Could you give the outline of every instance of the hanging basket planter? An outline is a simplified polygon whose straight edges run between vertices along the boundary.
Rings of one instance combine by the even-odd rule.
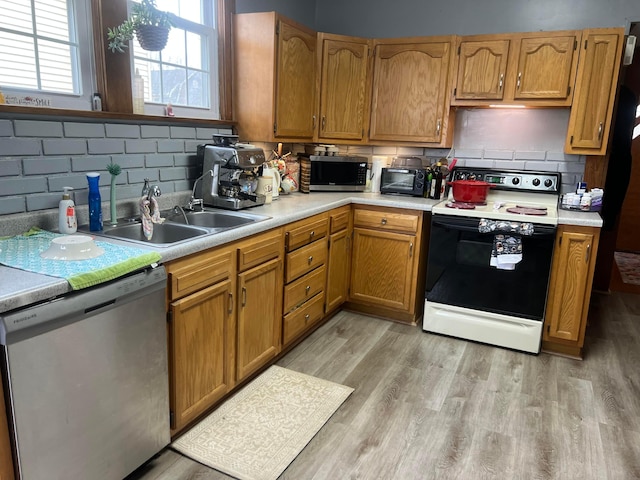
[[[168,42],[169,28],[152,25],[141,25],[137,27],[135,34],[142,49],[149,51],[162,51]]]

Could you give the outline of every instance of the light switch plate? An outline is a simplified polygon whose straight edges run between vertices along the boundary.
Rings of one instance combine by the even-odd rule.
[[[623,65],[627,66],[631,64],[633,60],[634,52],[636,44],[636,36],[633,35],[629,35],[626,40],[626,44],[623,59]]]

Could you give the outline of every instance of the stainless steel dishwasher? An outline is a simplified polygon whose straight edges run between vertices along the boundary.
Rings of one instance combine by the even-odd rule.
[[[19,478],[28,480],[51,479],[122,479],[166,446],[170,440],[165,300],[166,272],[164,267],[147,269],[96,287],[76,292],[32,306],[0,315],[0,343],[2,347],[3,373],[7,389],[10,428]]]

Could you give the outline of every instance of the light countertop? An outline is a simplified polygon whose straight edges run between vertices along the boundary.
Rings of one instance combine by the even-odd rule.
[[[281,196],[270,204],[248,209],[247,212],[269,216],[269,219],[219,233],[201,237],[169,247],[155,247],[150,245],[147,249],[159,252],[165,262],[234,241],[320,213],[348,204],[357,204],[411,209],[425,211],[430,211],[439,201],[414,197],[383,195],[375,193],[334,193],[314,192],[310,194],[297,193]],[[68,293],[71,289],[68,282],[64,279],[37,274],[7,267],[0,265],[0,313],[22,307]],[[566,224],[599,227],[603,224],[599,214],[558,210],[559,223]],[[97,240],[118,243],[121,241],[101,237]]]

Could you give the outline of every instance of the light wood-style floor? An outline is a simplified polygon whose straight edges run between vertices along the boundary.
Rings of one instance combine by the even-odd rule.
[[[281,360],[278,365],[354,387],[355,391],[283,474],[281,479],[431,479],[640,479],[640,295],[614,291],[611,295],[594,294],[584,362],[543,354],[536,356],[426,333],[416,328],[342,311]],[[224,479],[230,478],[167,449],[132,475],[129,480]]]

